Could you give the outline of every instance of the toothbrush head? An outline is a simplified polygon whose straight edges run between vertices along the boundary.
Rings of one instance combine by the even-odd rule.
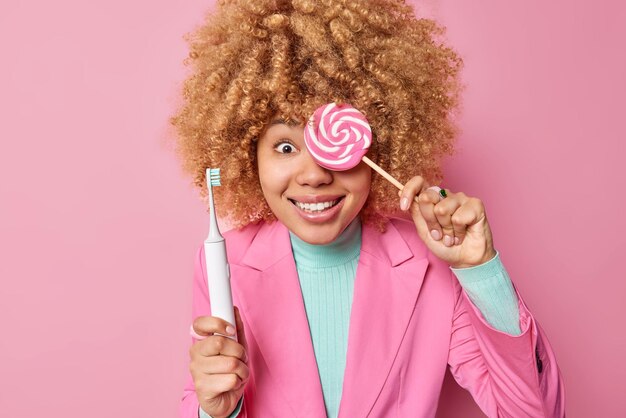
[[[210,169],[212,168],[207,168],[206,173],[207,183],[211,186],[221,186],[220,178],[221,179],[220,173],[220,169],[218,168]]]
[[[221,235],[218,227],[212,187],[221,185],[220,168],[206,168],[206,178],[208,193],[208,198],[210,218],[209,236],[205,242],[214,242],[223,241],[224,239]]]

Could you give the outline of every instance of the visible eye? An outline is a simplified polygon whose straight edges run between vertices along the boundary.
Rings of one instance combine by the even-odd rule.
[[[287,154],[295,152],[297,152],[297,148],[290,142],[285,140],[280,140],[282,141],[279,141],[274,145],[274,149],[278,152],[282,154]]]

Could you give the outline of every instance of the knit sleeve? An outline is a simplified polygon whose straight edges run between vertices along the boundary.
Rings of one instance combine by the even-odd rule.
[[[493,259],[477,266],[457,269],[450,267],[472,302],[480,311],[487,322],[496,329],[512,335],[520,335],[518,300],[511,281],[499,257],[498,251]]]

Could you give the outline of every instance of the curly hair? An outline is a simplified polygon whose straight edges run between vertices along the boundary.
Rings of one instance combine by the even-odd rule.
[[[306,121],[316,108],[329,102],[348,103],[365,114],[372,128],[374,140],[367,156],[403,183],[417,173],[433,185],[442,180],[441,161],[444,155],[453,153],[453,142],[457,129],[453,119],[461,88],[459,77],[462,61],[456,53],[441,41],[444,29],[431,20],[416,18],[411,6],[400,0],[221,0],[216,12],[208,14],[203,24],[185,37],[191,50],[184,64],[194,69],[183,84],[183,102],[170,121],[177,130],[175,149],[182,162],[184,172],[191,175],[203,198],[207,196],[205,174],[206,167],[221,167],[221,182],[227,186],[215,188],[219,216],[228,218],[234,227],[242,227],[252,222],[275,219],[263,196],[257,171],[256,142],[274,116],[289,120]],[[397,191],[380,176],[373,176],[370,195],[361,213],[363,221],[376,223],[384,230],[383,215],[397,212]]]

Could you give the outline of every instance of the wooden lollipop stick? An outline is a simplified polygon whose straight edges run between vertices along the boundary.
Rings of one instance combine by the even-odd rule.
[[[373,169],[376,171],[400,190],[404,189],[404,185],[403,185],[379,166],[365,156],[364,157],[363,155],[362,160],[363,161]]]

